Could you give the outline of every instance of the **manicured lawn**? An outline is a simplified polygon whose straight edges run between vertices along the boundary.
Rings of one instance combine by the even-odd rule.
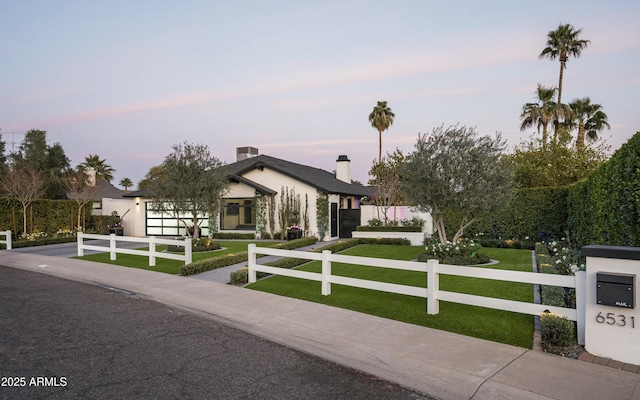
[[[148,257],[135,255],[121,254],[116,255],[117,260],[111,261],[108,252],[96,254],[88,255],[81,257],[73,257],[85,260],[136,268],[171,274],[179,274],[180,270],[180,266],[185,263],[177,260],[172,260],[156,257],[156,267],[149,267],[149,261]],[[220,250],[208,252],[193,252],[192,257],[194,262],[202,259],[216,257],[246,251],[249,243],[256,243],[257,246],[263,247],[268,246],[273,244],[273,242],[263,242],[259,241],[251,242],[245,241],[215,240],[224,248]],[[167,246],[157,246],[157,250],[161,251],[167,248]],[[139,249],[148,251],[148,247]]]
[[[440,301],[439,315],[426,315],[426,299],[332,284],[332,295],[321,296],[320,283],[305,280],[279,276],[273,276],[248,286],[249,288],[321,303],[433,328],[527,348],[532,346],[534,316]],[[528,302],[533,302],[533,285],[453,276],[440,276],[440,290],[451,291]],[[414,272],[337,263],[332,263],[332,274],[423,287],[427,286],[426,274]],[[411,260],[424,250],[422,246],[361,245],[340,254],[392,259]],[[499,260],[500,264],[483,267],[488,268],[532,271],[531,250],[482,248],[482,252],[493,259]],[[321,272],[320,262],[314,262],[298,268],[306,271]]]

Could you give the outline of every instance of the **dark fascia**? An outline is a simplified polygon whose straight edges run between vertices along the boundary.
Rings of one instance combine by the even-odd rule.
[[[607,245],[590,245],[580,248],[581,256],[607,258],[622,259],[635,260],[640,260],[640,247],[611,246]]]

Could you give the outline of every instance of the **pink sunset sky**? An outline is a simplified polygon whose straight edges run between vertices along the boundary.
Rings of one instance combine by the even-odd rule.
[[[256,146],[260,153],[332,171],[339,154],[349,155],[353,178],[366,183],[371,162],[377,157],[378,135],[366,118],[377,101],[386,100],[396,115],[395,123],[383,135],[383,150],[411,152],[419,133],[428,133],[436,126],[458,124],[476,127],[481,134],[501,133],[512,148],[535,131],[519,132],[521,105],[533,101],[537,83],[552,87],[558,84],[559,62],[537,59],[545,45],[547,33],[563,22],[583,29],[581,37],[592,42],[579,59],[569,60],[563,83],[563,101],[590,96],[608,114],[611,130],[601,134],[614,151],[640,129],[640,23],[640,3],[633,1],[542,1],[525,3],[509,1],[394,1],[325,1],[216,2],[206,1],[118,1],[104,2],[27,0],[0,4],[0,130],[9,151],[20,143],[26,129],[45,129],[50,143],[60,142],[74,166],[90,154],[97,154],[116,169],[114,183],[127,176],[137,183],[152,166],[160,164],[173,145],[184,141],[207,144],[215,156],[227,163],[235,161],[235,147]]]

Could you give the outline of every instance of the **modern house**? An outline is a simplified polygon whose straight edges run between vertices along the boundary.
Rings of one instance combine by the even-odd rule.
[[[230,184],[229,190],[223,201],[218,217],[204,220],[201,226],[203,235],[209,234],[209,224],[214,223],[219,232],[254,232],[258,235],[280,233],[285,235],[290,225],[296,225],[306,235],[312,235],[326,240],[351,237],[351,233],[360,222],[360,199],[369,194],[369,188],[351,182],[350,161],[346,155],[337,156],[335,173],[265,155],[260,155],[255,147],[239,147],[237,151],[235,162],[225,166]],[[170,215],[152,211],[143,190],[124,194],[129,203],[103,201],[103,209],[113,203],[113,210],[122,213],[129,211],[124,221],[125,235],[138,236],[176,236],[185,234],[184,225]],[[324,233],[318,231],[318,218],[325,219],[326,229]],[[326,209],[319,212],[318,205]],[[102,214],[112,211],[105,209]]]

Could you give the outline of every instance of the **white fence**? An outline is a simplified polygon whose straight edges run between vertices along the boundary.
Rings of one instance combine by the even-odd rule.
[[[355,287],[427,298],[427,314],[439,314],[439,300],[514,312],[536,315],[549,312],[577,322],[579,343],[584,344],[585,311],[586,305],[586,274],[580,271],[574,276],[567,276],[485,268],[457,266],[441,264],[436,260],[430,260],[426,263],[334,254],[329,251],[318,253],[258,247],[252,243],[248,247],[248,281],[253,284],[256,280],[256,271],[321,282],[321,295],[331,295],[331,283]],[[439,275],[450,275],[572,288],[576,288],[576,309],[550,306],[439,290]],[[414,271],[426,273],[428,283],[426,288],[357,279],[331,274],[331,262]],[[279,256],[322,261],[322,272],[318,273],[273,267],[257,264],[256,254]]]
[[[7,230],[5,231],[0,231],[0,238],[3,234],[5,237],[5,239],[4,240],[0,240],[0,243],[4,243],[6,245],[6,249],[9,250],[13,249],[12,248],[12,241],[11,230]]]
[[[115,236],[115,234],[108,235],[86,234],[78,232],[77,239],[78,257],[84,256],[84,250],[93,250],[110,253],[110,260],[116,260],[116,253],[146,256],[149,256],[149,266],[156,266],[156,258],[163,258],[184,261],[185,265],[192,263],[192,242],[188,237],[183,240],[158,238],[153,236],[147,237]],[[170,245],[183,246],[185,250],[184,255],[171,253],[160,252],[156,251],[156,245]],[[140,250],[117,247],[117,242],[129,242],[142,243],[148,245],[149,250]],[[88,239],[109,240],[109,247],[103,246],[84,244],[84,239]]]

